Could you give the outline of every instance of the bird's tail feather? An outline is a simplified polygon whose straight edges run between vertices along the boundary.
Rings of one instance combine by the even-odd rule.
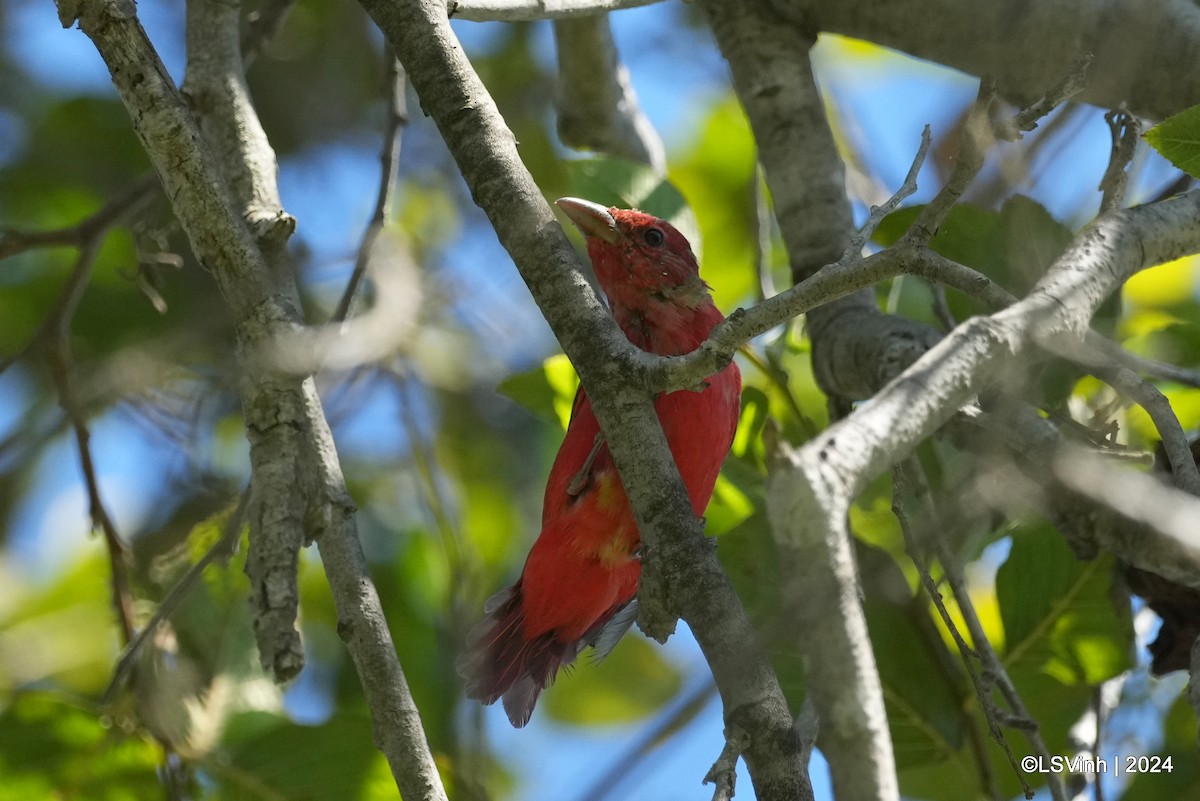
[[[459,657],[456,666],[459,674],[465,679],[465,695],[489,705],[502,697],[505,710],[512,724],[519,729],[529,721],[541,690],[553,683],[559,667],[573,661],[582,646],[583,642],[560,642],[553,631],[526,640],[521,585],[519,580],[515,585],[502,591],[487,601],[484,607],[486,617],[468,634],[465,652]]]

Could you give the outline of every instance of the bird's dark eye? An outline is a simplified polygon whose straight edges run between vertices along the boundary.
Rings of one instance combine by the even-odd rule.
[[[656,228],[649,228],[644,232],[643,237],[644,241],[649,245],[653,247],[657,247],[662,245],[664,241],[664,235],[662,231]]]

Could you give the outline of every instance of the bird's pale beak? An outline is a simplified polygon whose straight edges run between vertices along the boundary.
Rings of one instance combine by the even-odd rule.
[[[594,237],[610,244],[615,244],[620,236],[614,218],[606,208],[596,203],[578,198],[567,197],[556,200],[556,205],[563,210],[585,237]]]

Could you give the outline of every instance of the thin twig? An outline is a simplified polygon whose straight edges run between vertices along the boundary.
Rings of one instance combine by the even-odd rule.
[[[111,567],[112,599],[122,636],[122,642],[129,643],[133,633],[133,617],[126,548],[103,502],[92,452],[86,414],[75,384],[75,369],[70,346],[71,323],[90,277],[102,239],[102,232],[83,243],[71,276],[53,311],[44,324],[47,365],[59,396],[59,401],[73,429],[89,501],[89,510],[94,528],[99,529],[104,536]]]
[[[1200,496],[1200,473],[1190,451],[1190,444],[1179,420],[1169,401],[1158,388],[1143,379],[1131,369],[1120,365],[1115,357],[1121,351],[1099,335],[1092,332],[1082,343],[1056,342],[1060,354],[1083,366],[1098,378],[1108,384],[1122,396],[1136,403],[1144,409],[1154,424],[1171,465],[1176,486],[1196,496]]]
[[[481,22],[492,21],[515,22],[551,19],[568,19],[573,17],[588,16],[655,3],[662,0],[447,0],[447,13],[450,18]]]
[[[664,740],[693,718],[717,693],[717,687],[711,682],[705,682],[687,694],[671,709],[645,728],[641,734],[612,762],[607,770],[580,797],[581,801],[601,801],[614,795],[621,782],[629,777],[638,766],[645,762]]]
[[[852,238],[843,255],[843,261],[860,256],[863,248],[884,218],[895,210],[903,200],[915,193],[917,189],[917,178],[920,170],[923,165],[931,143],[931,128],[927,123],[923,128],[919,147],[902,184],[888,200],[879,206],[872,206],[868,218],[864,224]]]
[[[404,71],[388,44],[384,51],[385,71],[385,85],[388,99],[383,141],[380,156],[380,174],[375,207],[358,249],[354,270],[331,319],[331,323],[341,323],[347,319],[359,287],[371,263],[373,247],[389,216],[396,183],[396,166],[400,151],[402,130],[407,124],[407,112],[405,95],[406,79]]]
[[[940,283],[931,284],[932,299],[931,304],[933,313],[946,332],[952,330],[958,323],[948,303],[945,284]]]
[[[197,562],[193,564],[164,597],[149,620],[128,643],[118,660],[111,680],[100,700],[102,706],[111,704],[133,671],[142,648],[152,637],[158,626],[175,611],[207,567],[219,558],[227,558],[233,554],[245,522],[246,512],[252,489],[248,487],[242,493],[235,508],[226,521],[221,536]]]
[[[1112,144],[1109,163],[1098,189],[1103,193],[1100,208],[1101,214],[1120,208],[1124,203],[1129,176],[1127,169],[1135,154],[1140,137],[1141,127],[1139,120],[1122,109],[1108,111],[1104,118],[1110,129]]]
[[[736,724],[730,724],[725,730],[725,743],[719,756],[703,779],[703,784],[714,784],[713,801],[730,801],[735,794],[736,778],[736,766],[739,759],[750,743],[750,735]]]
[[[996,98],[995,82],[988,78],[982,78],[976,99],[963,126],[963,137],[951,176],[935,197],[926,205],[903,238],[913,244],[927,245],[941,224],[983,166],[986,155],[997,139],[1016,140],[1020,134],[1035,129],[1040,118],[1083,89],[1087,68],[1093,58],[1088,54],[1077,61],[1062,80],[1039,100],[1010,118],[997,121],[991,120],[991,107]]]
[[[992,684],[998,689],[1012,713],[1008,714],[994,707],[992,713],[1004,724],[1022,731],[1034,753],[1042,758],[1044,764],[1049,764],[1050,756],[1037,724],[1026,708],[1004,666],[992,646],[974,608],[958,556],[947,544],[939,526],[931,525],[931,541],[972,640],[974,650],[983,668],[978,680],[985,685]],[[1060,775],[1048,772],[1046,779],[1052,798],[1056,801],[1066,801],[1066,794]],[[1005,751],[1016,775],[1021,782],[1027,799],[1034,796],[1004,738],[999,743]],[[919,465],[911,459],[908,463],[909,476],[916,478],[923,474]],[[980,696],[986,710],[989,701]],[[928,484],[921,478],[922,485]]]
[[[1039,121],[1060,105],[1082,91],[1086,87],[1087,71],[1094,59],[1092,53],[1085,53],[1074,62],[1064,77],[1041,98],[1017,114],[1012,121],[1012,125],[1016,132],[1027,132],[1035,129]],[[1013,138],[1020,138],[1018,133]]]
[[[1027,140],[1022,137],[1022,141],[1028,143],[1019,148],[1012,148],[1001,155],[994,174],[984,182],[973,184],[972,197],[974,203],[984,208],[994,208],[1011,194],[1012,187],[1029,178],[1031,165],[1038,161],[1056,163],[1062,149],[1077,140],[1072,127],[1076,129],[1085,124],[1083,116],[1084,106],[1068,104],[1055,116],[1038,125],[1038,135]]]
[[[906,549],[916,568],[925,592],[937,610],[944,624],[954,640],[985,717],[990,734],[1005,754],[1027,797],[1032,797],[1032,792],[1027,783],[1000,725],[1003,714],[997,707],[988,688],[984,684],[975,666],[974,660],[979,658],[979,653],[966,642],[945,606],[944,601],[931,575],[922,555],[905,508],[904,499],[908,493],[910,472],[920,488],[920,494],[924,499],[927,513],[933,514],[931,500],[928,496],[928,488],[920,478],[920,473],[914,470],[911,462],[898,466],[893,470],[893,493],[892,510],[900,526]],[[936,525],[931,524],[930,529],[938,529]]]
[[[35,248],[70,246],[80,248],[80,253],[72,273],[46,317],[28,341],[9,355],[0,360],[0,374],[48,337],[66,337],[61,326],[69,325],[92,270],[97,253],[108,231],[141,208],[157,192],[158,180],[156,174],[150,173],[133,183],[94,214],[73,226],[49,231],[31,232],[9,231],[0,233],[0,259]]]
[[[1090,368],[1094,374],[1123,396],[1132,400],[1144,409],[1154,424],[1172,469],[1173,479],[1176,486],[1193,495],[1200,496],[1200,472],[1191,454],[1190,443],[1169,400],[1155,387],[1128,368],[1107,366]]]
[[[951,175],[940,190],[919,213],[902,240],[920,246],[926,246],[936,233],[941,224],[983,166],[986,153],[995,141],[995,134],[990,119],[990,110],[996,96],[994,83],[985,77],[980,82],[977,96],[962,127],[962,138]]]
[[[956,646],[953,654],[945,645],[942,633],[929,613],[928,591],[914,595],[908,607],[909,612],[922,637],[925,648],[931,652],[953,692],[965,699],[968,688],[961,682],[962,676],[958,664],[966,655]],[[1004,801],[993,767],[986,737],[982,730],[980,718],[964,703],[959,707],[961,723],[979,775],[980,786],[991,801]],[[938,521],[938,526],[960,525],[960,517],[950,522],[943,514]],[[914,494],[918,496],[929,491],[927,487],[921,487]],[[950,489],[951,496],[961,501],[955,491]]]
[[[111,200],[90,216],[72,226],[46,231],[27,231],[16,229],[0,229],[0,260],[35,248],[68,247],[81,248],[133,214],[157,193],[159,185],[158,176],[152,171],[143,175],[117,194]]]
[[[1191,387],[1200,387],[1200,370],[1186,368],[1168,363],[1146,358],[1130,352],[1116,343],[1097,333],[1093,332],[1086,337],[1085,342],[1090,347],[1106,356],[1118,364],[1136,372],[1150,377],[1178,383]]]

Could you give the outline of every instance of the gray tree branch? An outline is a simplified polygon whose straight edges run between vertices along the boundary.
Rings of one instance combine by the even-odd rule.
[[[817,742],[829,763],[835,796],[882,801],[899,799],[899,789],[883,694],[860,598],[861,590],[846,523],[851,497],[841,495],[796,458],[796,452],[782,447],[770,467],[766,489],[767,511],[787,580],[785,591],[789,612],[796,618],[796,634],[804,659],[806,688],[821,719]]]
[[[1099,521],[1094,531],[1098,544],[1129,564],[1155,573],[1184,586],[1200,589],[1200,538],[1196,531],[1195,521],[1200,514],[1200,499],[1172,487],[1149,474],[1123,470],[1077,448],[1070,448],[1056,455],[1053,468],[1064,485],[1137,525],[1114,525],[1112,521]]]
[[[558,131],[563,142],[572,147],[607,153],[648,165],[659,173],[666,173],[666,158],[661,139],[641,110],[627,69],[619,59],[607,14],[557,20],[554,29],[559,68],[559,79],[555,98],[558,111]]]
[[[797,284],[842,257],[855,231],[845,187],[845,172],[825,116],[823,103],[812,72],[808,51],[816,39],[774,11],[766,0],[747,0],[736,4],[708,0],[703,4],[721,50],[730,66],[734,89],[746,111],[759,148],[759,154]],[[812,345],[813,369],[820,386],[831,397],[848,400],[865,398],[911,362],[941,336],[935,329],[878,310],[872,292],[859,292],[808,311],[806,321]]]
[[[263,665],[281,681],[294,677],[304,665],[304,656],[296,621],[299,605],[297,578],[299,553],[309,536],[304,523],[305,494],[303,443],[289,429],[272,426],[270,417],[279,407],[302,408],[305,389],[298,381],[261,380],[262,372],[247,370],[241,383],[254,477],[258,478],[251,508],[251,534],[245,571],[250,579],[256,639]],[[239,4],[191,0],[187,4],[187,67],[182,91],[188,97],[202,135],[236,207],[250,227],[268,268],[274,267],[276,289],[290,297],[296,292],[278,265],[296,221],[283,211],[277,187],[277,161],[252,105],[244,75],[239,30]]]
[[[793,460],[821,492],[836,498],[853,497],[865,484],[905,456],[991,381],[1017,362],[1033,347],[1055,348],[1065,338],[1080,341],[1087,335],[1089,318],[1105,297],[1137,271],[1200,250],[1200,193],[1190,193],[1165,202],[1108,214],[1077,238],[1026,298],[992,316],[969,319],[858,410],[805,445]],[[1118,554],[1136,566],[1180,581],[1180,567],[1151,546]],[[803,481],[799,467],[792,480]]]
[[[803,527],[792,514],[809,500],[815,505],[841,503],[787,479],[787,449],[781,450],[768,479],[767,505],[771,526],[789,581],[786,596],[790,613],[798,616],[797,634],[804,657],[807,687],[821,722],[817,740],[829,762],[835,791],[838,797],[886,800],[900,797],[881,686],[860,601],[860,587],[843,514],[813,515],[828,526]],[[712,0],[703,4],[720,47],[731,69],[734,88],[748,114],[797,285],[819,280],[825,264],[842,263],[858,257],[842,165],[828,125],[807,52],[814,42],[793,25],[781,23],[763,2],[726,3]],[[910,323],[878,314],[871,291],[851,293],[808,313],[814,372],[827,393],[851,398],[870,394],[843,380],[839,364],[886,363],[873,345],[888,341],[875,326]],[[784,302],[779,295],[759,305]]]
[[[1188,0],[1065,0],[1030,4],[1019,0],[1000,0],[984,4],[939,0],[879,0],[863,3],[847,3],[840,0],[770,0],[778,13],[796,22],[812,35],[821,32],[838,33],[870,41],[979,76],[992,76],[1001,95],[1021,106],[1034,101],[1084,54],[1093,53],[1096,59],[1089,73],[1089,83],[1078,99],[1109,109],[1128,102],[1131,113],[1159,120],[1200,102],[1200,73],[1178,68],[1200,62],[1200,8]],[[936,24],[914,24],[914,20],[936,20]]]
[[[445,8],[439,0],[361,0],[400,58],[427,112],[439,128],[478,205],[485,211],[558,339],[581,376],[629,494],[646,551],[640,595],[648,615],[641,618],[642,626],[660,640],[670,633],[676,614],[688,621],[708,661],[723,700],[727,725],[738,725],[752,737],[744,756],[760,800],[810,798],[811,794],[787,704],[738,597],[727,580],[690,507],[685,488],[672,461],[645,382],[630,381],[633,349],[583,278],[576,255],[518,155],[515,141],[450,29]]]
[[[403,796],[414,799],[445,799],[444,793],[355,533],[354,514],[312,381],[246,373],[242,389],[251,447],[272,448],[271,437],[284,441],[278,467],[284,471],[301,470],[312,496],[306,511],[287,508],[291,495],[263,499],[264,519],[314,535],[318,542],[339,615],[339,629],[358,670],[372,715],[376,743],[386,756]],[[222,169],[207,148],[196,121],[171,80],[137,20],[135,5],[128,0],[62,0],[57,7],[64,28],[77,21],[103,58],[133,122],[134,131],[148,153],[198,260],[213,274],[235,317],[241,348],[299,324],[298,316],[268,265],[239,205],[225,186]],[[275,477],[256,473],[253,479],[256,494],[277,483]],[[289,453],[298,463],[288,463]]]
[[[652,4],[662,0],[447,0],[448,17],[474,21],[502,21],[509,22],[532,21],[547,19],[568,19],[594,15],[626,8],[630,8]]]

